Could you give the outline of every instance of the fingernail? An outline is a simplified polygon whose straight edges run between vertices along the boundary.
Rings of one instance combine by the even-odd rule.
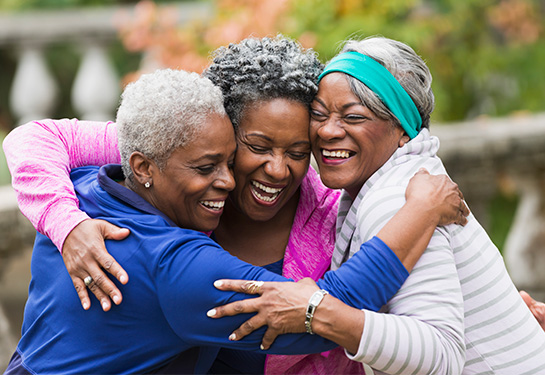
[[[103,302],[102,305],[103,310],[105,310],[106,311],[108,307],[108,304],[105,302]]]
[[[224,283],[220,280],[218,280],[214,282],[214,286],[217,288],[221,287],[223,284]]]
[[[217,311],[215,310],[217,309],[212,309],[208,311],[207,314],[208,317],[212,317],[215,316]]]
[[[119,278],[121,283],[126,283],[127,281],[127,277],[124,275],[123,275]]]
[[[83,307],[86,311],[89,307],[89,304],[86,302],[83,303]]]
[[[235,341],[236,339],[236,334],[234,333],[232,333],[229,337],[228,339],[231,341]]]
[[[260,348],[261,350],[265,350],[265,348],[261,343]]]
[[[120,302],[120,297],[118,295],[114,295],[113,298],[114,303],[118,305]]]

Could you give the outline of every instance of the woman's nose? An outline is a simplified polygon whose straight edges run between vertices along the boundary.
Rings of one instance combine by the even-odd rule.
[[[264,167],[265,173],[269,176],[276,181],[280,181],[285,180],[289,173],[289,168],[286,162],[285,158],[280,155],[273,155],[266,163]]]
[[[236,184],[232,170],[228,168],[225,168],[222,172],[218,179],[216,179],[215,184],[216,187],[227,191],[231,191],[234,189]]]
[[[344,136],[345,132],[341,124],[341,120],[335,117],[331,117],[322,123],[321,123],[317,130],[317,133],[320,138],[324,140],[332,140],[337,138],[341,138]]]

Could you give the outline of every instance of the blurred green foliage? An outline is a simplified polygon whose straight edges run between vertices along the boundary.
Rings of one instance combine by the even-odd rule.
[[[432,120],[443,122],[461,120],[482,115],[503,116],[516,111],[527,111],[536,112],[545,110],[545,39],[544,28],[545,2],[537,0],[443,0],[428,1],[418,0],[336,0],[294,0],[291,24],[287,25],[291,35],[298,37],[312,33],[316,41],[315,48],[326,61],[337,53],[344,39],[381,35],[407,43],[425,59],[434,77],[433,89],[436,95],[436,109]]]

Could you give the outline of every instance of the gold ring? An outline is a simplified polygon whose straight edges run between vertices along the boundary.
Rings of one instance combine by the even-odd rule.
[[[255,280],[247,283],[246,287],[247,293],[252,294],[259,294],[260,292],[260,290],[264,283],[263,281],[255,281]]]

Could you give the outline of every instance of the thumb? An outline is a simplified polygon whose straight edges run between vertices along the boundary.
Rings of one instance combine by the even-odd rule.
[[[524,291],[521,291],[519,292],[522,298],[526,304],[526,305],[530,306],[534,304],[535,302],[535,301],[528,293]]]
[[[130,234],[130,230],[126,228],[121,228],[117,226],[106,221],[104,221],[102,225],[102,232],[104,236],[105,239],[119,240],[123,240],[124,239]]]
[[[428,170],[425,168],[421,167],[418,171],[417,174],[428,174],[428,175],[430,174]]]

